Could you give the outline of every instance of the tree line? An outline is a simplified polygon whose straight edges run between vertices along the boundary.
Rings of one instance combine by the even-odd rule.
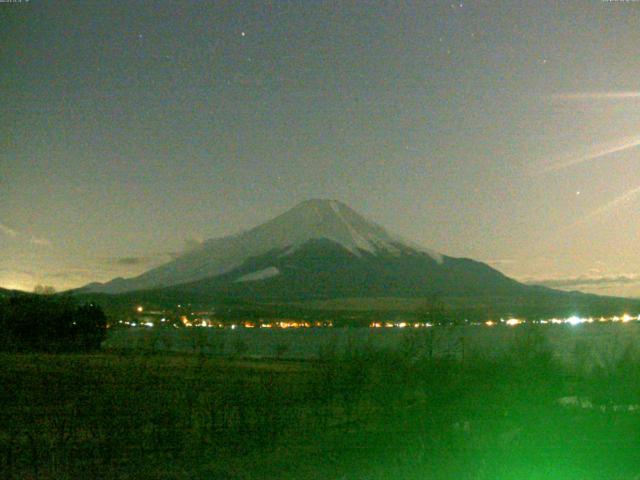
[[[98,349],[106,334],[107,323],[105,314],[99,306],[91,303],[79,305],[71,296],[63,295],[20,294],[0,299],[0,350],[9,351],[43,351],[47,352],[68,351],[88,351]]]

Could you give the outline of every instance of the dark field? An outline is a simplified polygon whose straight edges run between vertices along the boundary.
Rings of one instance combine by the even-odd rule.
[[[71,478],[256,479],[636,479],[640,473],[640,357],[631,346],[607,364],[571,369],[556,360],[543,337],[536,329],[521,328],[511,347],[499,356],[484,357],[473,353],[460,358],[429,358],[415,354],[415,345],[392,351],[355,349],[307,362],[233,360],[201,355],[165,354],[89,354],[66,355],[6,354],[0,355],[0,478],[66,479]]]

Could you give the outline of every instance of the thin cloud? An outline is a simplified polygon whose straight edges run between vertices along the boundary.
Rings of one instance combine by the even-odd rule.
[[[549,97],[553,100],[562,101],[600,100],[616,100],[640,98],[640,91],[605,91],[601,92],[578,92],[554,94]]]
[[[23,270],[8,268],[0,268],[0,275],[5,274],[15,274],[29,276],[35,276],[35,272],[27,270]]]
[[[625,274],[627,275],[605,276],[584,276],[544,279],[530,280],[525,283],[533,285],[539,285],[554,288],[566,288],[593,287],[617,285],[640,283],[640,276],[635,274]]]
[[[592,211],[582,218],[570,225],[568,228],[572,228],[579,225],[592,221],[618,208],[623,204],[632,200],[640,194],[640,186],[630,190],[615,198],[598,208]]]
[[[26,238],[27,242],[33,245],[40,246],[44,246],[48,247],[52,246],[52,242],[47,239],[34,236],[28,236],[24,233],[9,227],[1,223],[0,224],[0,232],[6,235],[16,239],[21,238]]]
[[[189,238],[184,240],[184,244],[182,249],[178,251],[168,252],[165,254],[169,259],[174,260],[180,257],[195,251],[199,250],[204,244],[205,240],[201,238]]]
[[[72,280],[90,278],[94,272],[89,270],[81,269],[76,269],[65,272],[60,272],[48,273],[44,275],[46,278],[60,280]]]
[[[623,151],[634,148],[640,144],[640,136],[629,136],[611,143],[602,144],[594,147],[586,154],[578,155],[572,155],[572,157],[548,166],[537,172],[539,174],[544,174],[556,171]],[[633,99],[640,99],[640,91],[601,91],[599,92],[574,92],[554,94],[547,97],[554,101],[602,101]]]
[[[494,259],[486,260],[486,263],[493,264],[499,264],[501,265],[514,264],[518,262],[514,259],[510,259],[506,258],[508,259]]]
[[[17,231],[1,223],[0,224],[0,232],[11,237],[16,237],[20,234]]]
[[[121,257],[109,259],[108,263],[120,266],[132,266],[141,265],[149,263],[150,259],[149,257]]]
[[[52,242],[50,240],[42,238],[31,236],[28,242],[34,245],[48,247],[52,246]]]
[[[570,159],[561,161],[558,163],[550,165],[537,172],[540,175],[561,170],[603,157],[634,148],[640,145],[640,136],[631,136],[620,139],[614,142],[603,144],[593,147],[590,151],[583,155],[577,156],[577,155]]]
[[[169,259],[173,258],[171,253],[160,253],[155,255],[139,256],[111,257],[104,260],[107,265],[122,267],[139,266],[141,265],[146,266],[152,265],[169,260]]]

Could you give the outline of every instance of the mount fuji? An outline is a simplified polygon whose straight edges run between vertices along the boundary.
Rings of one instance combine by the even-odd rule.
[[[303,202],[266,223],[236,235],[213,239],[203,242],[198,248],[156,268],[130,279],[119,278],[103,284],[95,283],[85,286],[84,291],[116,293],[184,284],[229,273],[242,267],[247,262],[270,253],[277,253],[276,258],[285,258],[306,250],[314,243],[330,242],[350,256],[361,259],[370,257],[389,256],[399,257],[408,253],[421,254],[439,263],[444,259],[441,254],[412,244],[389,232],[379,225],[363,217],[343,203],[335,200],[321,200],[317,199]],[[274,264],[260,271],[248,272],[235,280],[242,282],[261,280],[281,273]]]
[[[197,248],[165,264],[130,279],[119,278],[103,284],[93,283],[75,291],[82,294],[115,294],[131,299],[139,298],[202,302],[212,302],[233,300],[273,303],[292,303],[319,300],[402,298],[407,299],[422,299],[435,296],[458,308],[466,308],[470,305],[492,314],[514,314],[531,311],[554,315],[579,312],[592,313],[640,306],[639,301],[560,291],[519,283],[487,265],[471,259],[450,257],[409,242],[364,217],[340,201],[323,199],[305,201],[262,225],[236,235],[207,240]]]

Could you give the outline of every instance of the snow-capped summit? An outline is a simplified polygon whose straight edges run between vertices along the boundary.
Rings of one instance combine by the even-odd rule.
[[[290,255],[308,242],[314,240],[328,240],[336,243],[355,256],[384,254],[397,255],[408,250],[426,253],[437,261],[442,261],[439,254],[410,243],[390,233],[381,226],[365,218],[340,201],[325,199],[313,199],[305,201],[262,225],[235,235],[205,241],[199,248],[183,255],[168,263],[130,279],[120,279],[102,284],[90,284],[84,290],[113,293],[181,284],[224,274],[239,266],[248,259],[274,251],[282,251],[281,255]]]
[[[376,223],[365,218],[340,201],[327,199],[311,199],[303,202],[276,218],[243,234],[258,242],[261,246],[270,245],[270,248],[296,247],[312,239],[327,239],[336,242],[354,254],[358,256],[364,251],[374,254],[381,251],[392,253],[398,252],[400,246],[423,250],[390,233]]]

